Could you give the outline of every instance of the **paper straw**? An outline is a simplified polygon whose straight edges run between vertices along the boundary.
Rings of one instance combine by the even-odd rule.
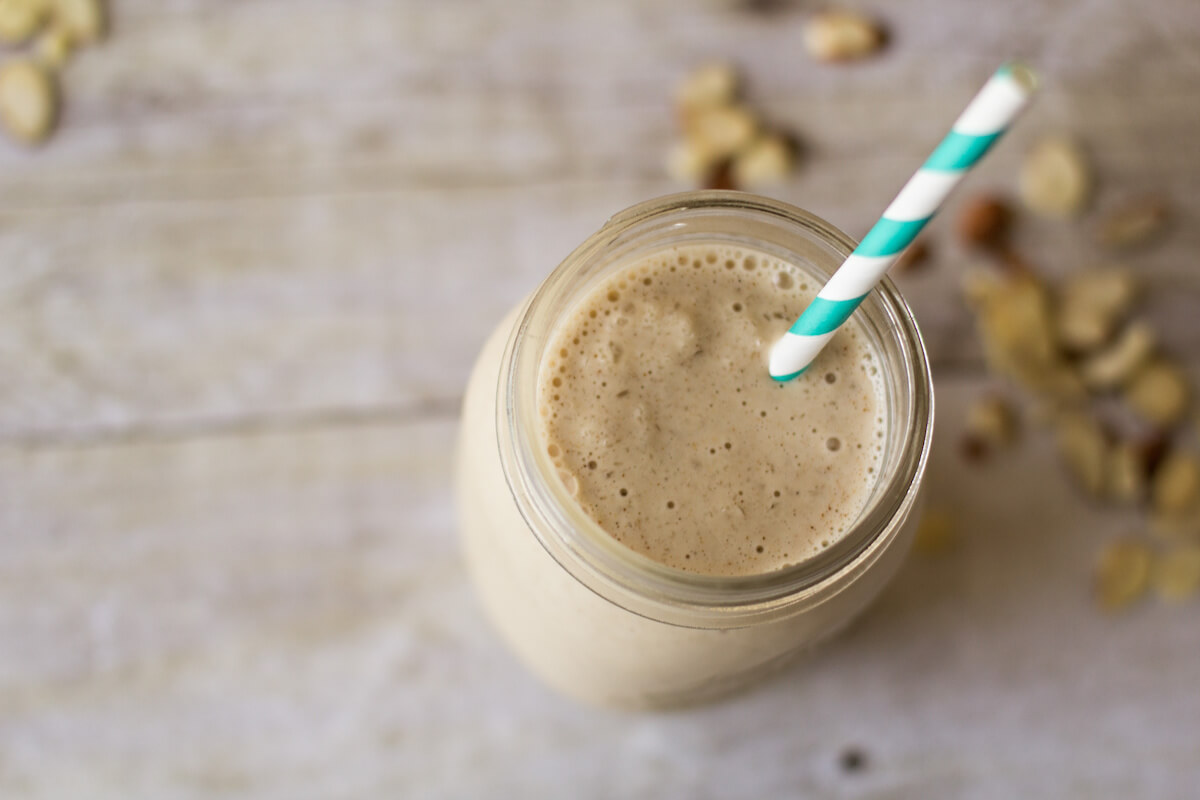
[[[1036,87],[1037,76],[1025,65],[1010,61],[997,70],[959,117],[952,129],[919,170],[911,178],[855,250],[838,269],[785,335],[771,348],[769,372],[776,381],[789,381],[804,372],[831,338],[933,216],[959,181],[986,153],[1026,105]]]

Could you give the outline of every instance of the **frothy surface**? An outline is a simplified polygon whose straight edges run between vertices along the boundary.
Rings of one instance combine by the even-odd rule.
[[[875,354],[854,318],[831,341],[809,373],[785,385],[771,380],[766,367],[769,348],[813,298],[820,285],[799,269],[753,249],[717,244],[695,244],[663,250],[639,260],[596,286],[555,330],[539,373],[540,441],[558,467],[560,477],[586,513],[621,543],[659,562],[692,572],[721,575],[760,574],[802,561],[836,541],[862,511],[879,470],[884,432],[884,405]]]

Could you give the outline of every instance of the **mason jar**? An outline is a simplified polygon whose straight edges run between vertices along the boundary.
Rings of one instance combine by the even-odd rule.
[[[465,396],[457,455],[456,488],[463,546],[470,575],[488,617],[519,659],[551,687],[588,703],[625,708],[679,707],[712,699],[752,683],[840,629],[865,608],[896,571],[909,546],[917,519],[921,484],[931,444],[934,410],[931,378],[923,343],[911,312],[892,282],[885,278],[855,312],[883,373],[885,420],[882,459],[865,506],[854,524],[819,554],[779,570],[750,576],[716,576],[687,572],[658,563],[622,545],[595,523],[568,494],[538,437],[537,374],[551,334],[588,290],[641,255],[674,246],[697,243],[734,243],[772,254],[823,282],[853,250],[855,242],[825,221],[789,204],[744,193],[704,191],[674,195],[642,203],[616,215],[575,250],[492,333],[476,362]]]

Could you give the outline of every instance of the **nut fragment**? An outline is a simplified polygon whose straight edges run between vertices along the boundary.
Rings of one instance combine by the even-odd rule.
[[[1119,504],[1128,505],[1136,504],[1144,496],[1146,489],[1146,466],[1141,453],[1132,443],[1124,442],[1112,447],[1106,462],[1105,492],[1108,498]]]
[[[1011,211],[1007,204],[996,197],[981,195],[968,202],[960,213],[957,222],[960,237],[967,246],[991,249],[1000,247],[1007,237],[1011,221]]]
[[[701,66],[693,71],[682,81],[677,90],[676,97],[679,107],[685,114],[696,109],[728,105],[732,104],[736,96],[738,88],[738,79],[736,71],[730,64],[723,62],[715,62]]]
[[[101,0],[50,0],[52,14],[54,25],[65,33],[73,44],[85,44],[95,42],[103,36],[105,27],[105,10]]]
[[[1015,411],[1009,403],[999,396],[990,395],[976,400],[968,409],[965,428],[968,435],[982,443],[988,449],[1005,447],[1015,440],[1018,429],[1018,419]]]
[[[1104,493],[1106,478],[1106,468],[1110,448],[1104,432],[1093,420],[1081,414],[1067,414],[1057,422],[1056,440],[1060,456],[1064,464],[1082,488],[1091,496],[1098,497]]]
[[[1136,296],[1136,284],[1130,272],[1121,268],[1104,268],[1081,271],[1071,275],[1062,287],[1057,324],[1058,339],[1066,349],[1076,352],[1088,352],[1098,347],[1108,340],[1118,322],[1126,315]]]
[[[755,136],[759,127],[757,121],[747,109],[735,106],[699,109],[687,119],[685,133],[687,137],[694,140],[696,146],[708,152],[714,161],[732,156],[747,145]]]
[[[1152,504],[1156,513],[1166,517],[1180,518],[1195,509],[1200,499],[1200,461],[1193,454],[1177,452],[1167,456],[1155,473],[1152,491]]]
[[[1028,209],[1045,216],[1059,218],[1075,216],[1085,208],[1090,190],[1091,180],[1087,164],[1079,147],[1068,138],[1053,136],[1041,139],[1031,150],[1020,168],[1019,181],[1020,196]]]
[[[1180,602],[1186,600],[1200,592],[1200,546],[1192,545],[1183,545],[1169,550],[1159,555],[1154,564],[1152,572],[1152,582],[1159,597],[1168,602]]]
[[[689,137],[676,142],[668,152],[666,167],[669,175],[676,180],[692,183],[700,183],[711,173],[717,160],[708,149],[695,139]]]
[[[1148,422],[1163,427],[1171,426],[1179,422],[1186,413],[1190,397],[1190,392],[1186,376],[1178,366],[1160,358],[1146,365],[1135,374],[1125,390],[1124,399],[1131,409]]]
[[[37,43],[37,51],[40,62],[47,68],[58,69],[65,65],[70,55],[72,47],[71,39],[64,31],[58,28],[52,28],[40,37]]]
[[[1102,390],[1115,388],[1124,384],[1150,358],[1156,346],[1156,340],[1152,329],[1144,323],[1134,322],[1128,325],[1113,343],[1088,358],[1082,363],[1081,374],[1088,388]]]
[[[0,43],[9,44],[19,44],[25,41],[39,29],[45,17],[47,9],[46,0],[0,0]]]
[[[877,51],[883,43],[883,31],[876,22],[860,14],[846,10],[828,10],[816,14],[807,21],[803,33],[803,42],[810,56],[820,61],[829,62],[860,59]]]
[[[1111,212],[1101,220],[1097,229],[1097,239],[1102,245],[1113,248],[1130,247],[1144,243],[1155,237],[1165,226],[1168,215],[1167,204],[1160,198],[1142,198]]]
[[[1058,402],[1071,402],[1084,396],[1083,383],[1058,352],[1052,325],[1048,292],[1043,284],[1031,274],[997,275],[986,273],[970,273],[964,283],[964,292],[975,310],[989,368],[994,372],[1008,376],[1038,396]]]
[[[1146,545],[1134,539],[1121,539],[1111,543],[1103,549],[1096,567],[1096,587],[1099,605],[1106,611],[1117,611],[1127,607],[1142,597],[1147,587],[1152,559],[1152,553]]]
[[[0,121],[14,139],[27,144],[35,144],[44,140],[52,130],[56,114],[56,87],[51,75],[30,60],[17,60],[0,67]]]
[[[793,156],[791,147],[782,137],[775,135],[763,135],[754,141],[734,158],[732,164],[732,175],[736,184],[749,187],[762,186],[783,182],[793,168]]]

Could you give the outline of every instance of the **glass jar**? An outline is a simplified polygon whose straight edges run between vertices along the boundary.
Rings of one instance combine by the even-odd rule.
[[[894,285],[886,278],[856,312],[884,371],[886,431],[881,468],[865,508],[852,527],[819,555],[772,573],[732,577],[700,575],[665,566],[627,548],[605,533],[571,498],[537,436],[536,375],[553,328],[593,285],[641,254],[680,244],[720,241],[747,245],[775,255],[823,280],[853,251],[854,241],[827,223],[785,203],[743,193],[706,191],[674,195],[642,203],[617,215],[581,245],[493,333],[477,361],[465,397],[457,460],[456,486],[464,550],[472,579],[491,621],[520,658],[550,686],[592,704],[632,708],[671,707],[698,703],[746,685],[847,624],[879,591],[896,570],[910,543],[933,427],[933,391],[927,359],[917,326]]]

